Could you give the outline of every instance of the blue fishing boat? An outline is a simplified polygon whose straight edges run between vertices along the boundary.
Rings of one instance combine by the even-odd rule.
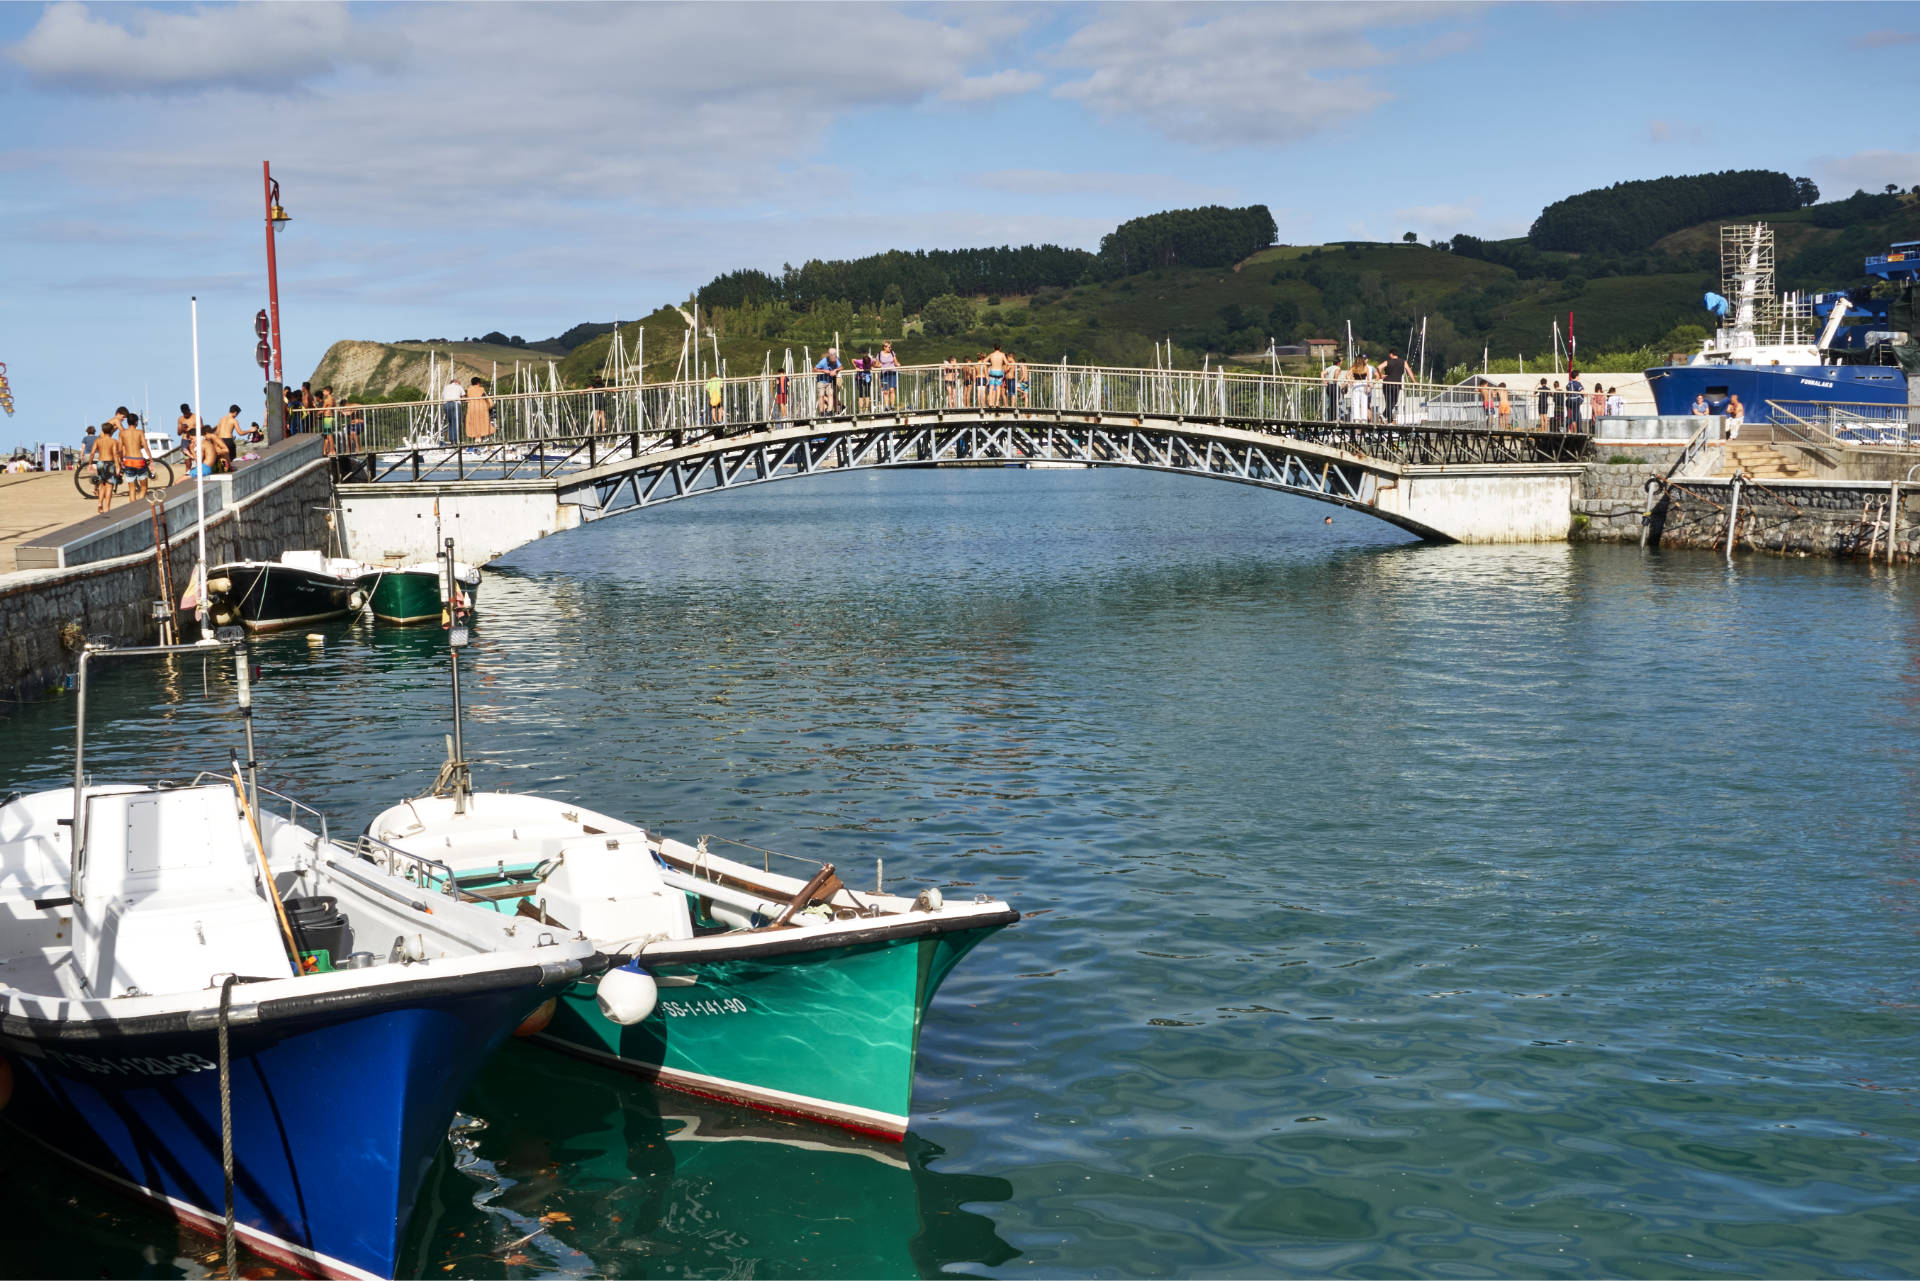
[[[324,818],[242,774],[204,775],[185,785],[93,782],[84,769],[89,652],[80,659],[74,786],[7,797],[0,805],[0,1070],[15,1086],[2,1119],[62,1157],[173,1212],[184,1224],[239,1245],[305,1275],[390,1278],[417,1191],[446,1138],[457,1101],[492,1050],[541,1005],[596,968],[597,952],[583,937],[467,906],[425,889],[433,870],[417,859],[372,863],[330,837]],[[209,653],[207,645],[107,651],[114,656]],[[237,681],[247,711],[245,653],[235,648]]]
[[[1908,375],[1902,364],[1913,345],[1910,331],[1887,328],[1886,302],[1845,293],[1779,298],[1774,295],[1773,230],[1764,224],[1722,227],[1723,293],[1706,294],[1707,307],[1720,321],[1713,338],[1688,360],[1646,370],[1659,415],[1688,416],[1703,399],[1710,414],[1724,414],[1737,396],[1747,423],[1771,423],[1789,416],[1829,418],[1831,409],[1862,419],[1905,415],[1909,404]],[[1867,273],[1905,282],[1910,298],[1913,276],[1908,255],[1914,247],[1896,245],[1887,254],[1868,259]],[[1817,336],[1808,337],[1815,322],[1821,325]],[[1848,325],[1850,318],[1870,323]]]

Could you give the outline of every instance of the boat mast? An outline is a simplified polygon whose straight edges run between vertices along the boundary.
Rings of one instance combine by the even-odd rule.
[[[436,794],[450,787],[454,800],[455,815],[464,814],[471,791],[471,772],[464,756],[461,696],[458,653],[469,642],[456,571],[453,538],[444,540],[444,563],[449,641],[453,717],[450,756],[434,789]]]

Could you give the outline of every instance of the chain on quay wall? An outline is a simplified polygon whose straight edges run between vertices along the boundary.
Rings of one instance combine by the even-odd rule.
[[[147,550],[76,568],[29,571],[0,577],[0,695],[15,702],[33,698],[60,683],[74,668],[80,648],[87,642],[155,643],[160,629],[152,607],[160,597],[158,559],[149,540]],[[210,565],[238,559],[275,559],[284,550],[328,546],[328,512],[332,491],[331,461],[319,460],[208,519],[207,540]],[[168,558],[176,598],[190,584],[198,556],[197,539],[190,534],[175,537]]]
[[[1920,551],[1920,487],[1879,480],[1708,478],[1679,478],[1657,485],[1651,511],[1648,507],[1648,481],[1660,481],[1678,451],[1640,451],[1646,462],[1631,464],[1591,464],[1584,469],[1582,497],[1575,502],[1574,540],[1639,544],[1645,526],[1648,547],[1725,550],[1731,523],[1736,550],[1794,556],[1876,559],[1908,564]]]

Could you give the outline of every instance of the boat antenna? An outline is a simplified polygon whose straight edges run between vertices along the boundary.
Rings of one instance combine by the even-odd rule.
[[[201,643],[213,643],[214,635],[208,624],[210,612],[207,607],[207,550],[205,490],[205,468],[200,465],[199,441],[202,433],[200,375],[197,329],[197,296],[190,296],[193,383],[194,399],[190,418],[195,434],[194,448],[191,456],[195,481],[199,562],[195,587],[195,607],[201,626]]]
[[[464,814],[471,791],[470,767],[464,757],[461,696],[458,654],[468,642],[469,633],[465,618],[466,610],[457,579],[453,539],[447,538],[443,545],[446,608],[445,617],[448,629],[453,717],[448,759],[442,767],[432,789],[434,795],[453,795],[455,815]]]
[[[235,661],[238,702],[243,721],[247,756],[246,773],[252,811],[258,814],[258,787],[252,700],[251,696],[249,655],[244,645],[236,642],[232,645]]]

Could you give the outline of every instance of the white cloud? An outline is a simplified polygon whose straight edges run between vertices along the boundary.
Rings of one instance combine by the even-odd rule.
[[[1450,6],[1352,5],[1285,3],[1252,5],[1135,4],[1109,8],[1074,32],[1054,55],[1060,64],[1081,73],[1054,91],[1108,118],[1132,117],[1174,140],[1206,147],[1273,145],[1356,121],[1393,97],[1376,74],[1397,59],[1375,36],[1383,31],[1397,36],[1453,18],[1459,10]]]
[[[113,6],[98,12],[75,0],[50,5],[29,32],[8,54],[40,84],[106,93],[191,92],[222,85],[288,90],[352,65],[384,65],[393,61],[380,45],[353,39],[348,7],[332,0],[240,5],[174,11]]]
[[[1017,96],[1031,92],[1041,87],[1045,82],[1040,73],[1007,68],[986,75],[966,77],[945,89],[941,95],[943,99],[956,102],[981,102],[1003,97]]]
[[[970,21],[869,6],[809,6],[808,30],[859,32],[863,48],[915,51],[831,69],[820,46],[806,42],[740,37],[792,19],[783,6],[497,5],[354,9],[298,4],[164,12],[64,4],[52,7],[9,55],[43,83],[102,98],[145,87],[169,93],[169,103],[49,160],[68,174],[116,175],[198,194],[269,155],[294,207],[296,176],[306,214],[366,226],[480,218],[503,228],[565,225],[571,208],[641,210],[805,198],[848,189],[821,165],[845,168],[856,159],[819,151],[831,127],[851,113],[1018,91],[1038,78],[1024,72],[976,72],[998,52],[995,32]],[[326,49],[385,49],[379,62],[329,63]],[[116,65],[143,69],[117,77]]]
[[[1813,161],[1813,175],[1825,201],[1844,198],[1857,189],[1878,193],[1889,183],[1895,183],[1903,190],[1909,190],[1920,181],[1920,152],[1905,152],[1877,149],[1840,156],[1818,156]]]

